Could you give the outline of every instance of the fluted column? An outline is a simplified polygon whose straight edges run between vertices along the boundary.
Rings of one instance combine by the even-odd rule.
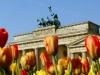
[[[22,53],[23,56],[25,54],[25,50],[23,50]]]
[[[39,52],[38,48],[35,48],[35,50],[36,62],[37,69],[38,71],[40,67],[39,66]]]
[[[68,46],[66,46],[67,48],[67,57],[70,57],[70,51]]]
[[[74,58],[74,54],[72,53],[70,53],[70,57],[73,58]]]

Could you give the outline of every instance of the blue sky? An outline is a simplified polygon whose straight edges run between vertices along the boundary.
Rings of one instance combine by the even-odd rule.
[[[90,20],[91,21],[95,23],[100,25],[100,0],[0,0],[0,27],[4,27],[9,33],[9,38],[8,42],[9,42],[13,41],[13,36],[17,34],[20,34],[26,32],[30,32],[34,30],[36,27],[37,29],[37,23],[38,25],[37,20],[39,18],[43,18],[41,17],[45,18],[50,15],[48,11],[48,6],[51,5],[54,12],[58,14],[62,25],[72,24],[86,21]]]

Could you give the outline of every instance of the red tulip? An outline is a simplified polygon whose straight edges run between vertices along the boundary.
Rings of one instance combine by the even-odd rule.
[[[57,53],[58,49],[58,36],[54,35],[55,36],[48,36],[44,39],[44,43],[47,53],[51,55],[53,54],[53,55]]]
[[[40,57],[41,60],[43,65],[44,65],[46,70],[48,73],[52,73],[53,71],[53,64],[50,59],[47,53],[48,52],[41,52]]]
[[[12,53],[10,49],[11,48],[3,47],[5,48],[0,48],[0,67],[7,67],[11,64],[12,60]]]
[[[81,59],[82,67],[82,73],[87,74],[88,74],[89,70],[89,62],[87,58],[83,58]]]
[[[92,59],[98,59],[96,58],[100,57],[100,43],[98,37],[95,35],[91,35],[93,36],[87,36],[85,39],[85,46],[87,50],[87,52],[90,56]]]
[[[74,74],[75,75],[80,75],[81,71],[82,63],[81,65],[81,60],[78,58],[74,58],[71,60],[72,66],[72,70]]]
[[[17,59],[18,57],[18,45],[16,44],[11,45],[10,47],[12,51],[12,55],[13,59]]]
[[[49,57],[47,53],[48,52],[41,52],[40,57],[41,60],[43,65],[44,65],[49,61],[50,61]]]
[[[22,70],[21,73],[21,75],[28,75],[28,72],[26,70]]]
[[[50,61],[49,61],[45,64],[45,68],[48,73],[50,73],[50,69],[52,65],[53,67],[53,63]]]
[[[0,28],[0,46],[2,49],[5,45],[8,39],[8,33],[4,28]]]

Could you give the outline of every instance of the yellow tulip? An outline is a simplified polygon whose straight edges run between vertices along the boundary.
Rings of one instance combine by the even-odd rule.
[[[36,74],[37,75],[47,75],[46,71],[44,70],[39,70],[41,71],[37,71]]]
[[[33,52],[29,52],[27,53],[21,57],[20,63],[22,67],[23,68],[28,70],[34,67],[36,63],[35,57],[35,53]]]
[[[15,72],[17,68],[17,64],[16,63],[12,63],[10,66],[10,71]]]

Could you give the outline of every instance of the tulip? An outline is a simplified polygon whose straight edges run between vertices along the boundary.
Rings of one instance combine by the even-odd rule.
[[[5,45],[8,39],[8,33],[4,28],[0,28],[0,46],[2,49]]]
[[[27,56],[28,56],[30,68],[34,67],[36,63],[35,53],[32,51],[31,52],[27,52],[26,55]]]
[[[94,60],[91,65],[89,70],[88,75],[96,75],[96,70],[98,69],[96,69],[94,64],[95,64]]]
[[[100,75],[100,71],[99,70],[96,74],[96,75]]]
[[[12,62],[11,69],[14,67],[15,67],[16,64],[16,70],[14,71],[10,70],[12,71],[12,75],[14,75],[16,73],[17,75],[18,69],[18,65],[17,61],[18,55],[18,45],[17,44],[13,44],[9,46],[12,52],[12,56],[13,60]],[[16,72],[15,73],[15,71],[16,71]]]
[[[39,70],[41,71],[37,71],[36,74],[37,75],[47,75],[47,73],[43,70]]]
[[[44,43],[46,50],[49,55],[52,55],[53,65],[54,65],[55,73],[57,75],[57,72],[56,61],[55,57],[58,50],[58,36],[54,35],[55,36],[48,36],[44,39]]]
[[[48,73],[52,73],[51,67],[53,70],[52,66],[53,66],[52,62],[48,61],[45,65],[45,68]]]
[[[65,58],[61,58],[58,60],[58,64],[62,65],[64,69],[67,69],[68,65],[71,60],[72,59],[68,58],[64,57]]]
[[[58,70],[58,73],[60,73],[60,75],[63,75],[64,70],[65,71],[65,75],[71,75],[72,68],[71,63],[71,59],[66,57],[62,57],[64,58],[60,58],[58,61],[58,65],[60,66],[60,70]]]
[[[48,52],[41,52],[40,57],[41,60],[43,65],[44,65],[49,61],[50,61],[49,57],[47,53]]]
[[[29,52],[27,53],[21,57],[20,63],[23,69],[24,68],[26,70],[32,69],[35,65],[36,63],[35,57],[35,53],[33,52]]]
[[[81,60],[82,66],[82,73],[87,74],[88,74],[89,68],[89,62],[86,56],[87,55],[84,55]]]
[[[87,36],[85,39],[85,44],[87,51],[87,52],[90,56],[92,58],[92,62],[89,73],[90,75],[92,73],[96,75],[96,73],[100,71],[100,65],[98,59],[100,56],[100,43],[98,37],[95,35],[91,35],[93,36]]]
[[[74,58],[71,60],[72,66],[72,71],[74,74],[75,75],[80,75],[81,71],[82,63],[81,65],[81,60],[78,58]]]
[[[65,69],[65,74],[63,75],[72,75],[72,64],[73,63],[69,62],[66,70]]]
[[[51,75],[54,71],[53,65],[47,53],[48,52],[43,51],[42,53],[41,51],[40,58],[42,62],[43,66],[45,66],[45,68],[47,72],[47,73],[51,73]]]
[[[85,46],[87,50],[87,52],[90,56],[92,59],[98,59],[100,56],[100,43],[98,37],[95,35],[90,35],[92,36],[87,36],[85,39]]]
[[[64,71],[64,69],[62,65],[61,64],[57,64],[57,67],[58,75],[63,75]]]
[[[10,49],[11,48],[5,47],[1,48],[0,49],[0,70],[2,70],[3,74],[4,75],[6,75],[6,69],[8,72],[9,65],[11,64],[12,60],[12,54],[11,56],[12,53]]]
[[[12,63],[10,66],[10,70],[12,73],[12,75],[15,75],[15,72],[17,75],[17,64],[16,63]]]
[[[12,55],[13,59],[17,59],[18,57],[18,45],[16,44],[11,45],[10,47],[12,51]]]
[[[65,71],[64,75],[71,75],[70,71],[69,70],[65,70]]]
[[[21,75],[28,75],[28,72],[26,70],[22,70],[21,73]]]
[[[55,36],[48,36],[44,39],[44,43],[47,53],[51,55],[55,55],[57,53],[58,49],[58,36],[54,35]]]
[[[26,70],[29,70],[30,67],[29,62],[30,62],[28,56],[24,55],[21,57],[20,63],[22,68]]]
[[[87,74],[89,70],[89,63],[87,59],[88,58],[82,58],[81,63],[82,61],[82,72],[85,74]]]
[[[52,63],[51,65],[48,70],[48,71],[50,74],[54,74],[54,65]]]
[[[16,70],[17,66],[16,67],[17,64],[16,63],[12,63],[10,66],[10,71],[14,71],[13,72]]]
[[[2,67],[6,68],[11,64],[12,60],[12,54],[11,56],[12,53],[10,49],[11,48],[5,47],[1,48],[0,49],[0,67]]]

